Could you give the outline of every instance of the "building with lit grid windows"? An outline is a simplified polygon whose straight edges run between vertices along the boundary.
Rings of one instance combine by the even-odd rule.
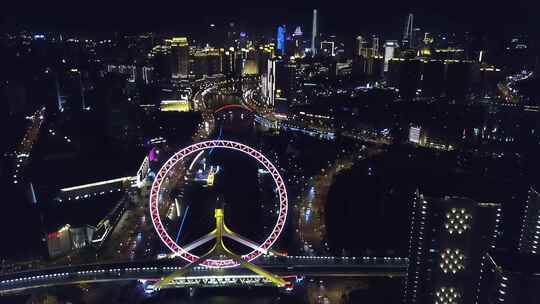
[[[532,304],[540,303],[540,256],[528,253],[513,253],[501,251],[496,251],[485,254],[482,264],[480,282],[478,289],[478,304]]]
[[[486,252],[494,247],[500,220],[500,204],[479,203],[467,198],[459,197],[429,198],[424,196],[417,192],[413,203],[411,221],[411,228],[409,248],[409,266],[406,283],[405,296],[405,303],[462,304],[475,303],[477,288],[469,288],[473,286],[478,286],[479,275],[482,258]]]
[[[540,194],[536,190],[531,187],[529,190],[528,197],[523,217],[522,230],[520,239],[519,244],[519,251],[523,253],[537,254],[539,252],[538,248],[540,240]]]

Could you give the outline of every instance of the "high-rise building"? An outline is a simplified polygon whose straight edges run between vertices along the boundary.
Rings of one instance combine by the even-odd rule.
[[[397,41],[395,40],[389,40],[385,42],[384,47],[384,72],[388,72],[388,63],[390,59],[394,58],[396,51],[396,50],[399,46]]]
[[[292,101],[295,97],[296,85],[296,65],[285,61],[281,60],[276,63],[276,97],[284,101],[288,102]]]
[[[315,56],[317,53],[317,49],[318,29],[318,14],[317,9],[314,9],[313,12],[312,29],[311,46],[311,50],[312,56]]]
[[[208,48],[198,50],[193,54],[193,59],[192,73],[198,77],[214,75],[222,73],[222,65],[220,53],[220,49]]]
[[[476,303],[485,304],[533,304],[540,303],[540,256],[523,253],[513,253],[498,251],[500,252],[491,252],[485,255],[482,264],[481,279],[478,288],[478,297]]]
[[[539,252],[538,248],[540,240],[540,195],[535,189],[531,187],[528,193],[528,197],[524,212],[522,228],[521,235],[519,243],[519,251],[525,253],[536,254]]]
[[[326,56],[335,56],[335,43],[332,41],[322,41],[320,45],[320,47],[321,53],[325,55]]]
[[[368,41],[362,36],[357,36],[356,41],[356,47],[354,52],[353,61],[353,77],[357,79],[361,78],[365,76],[382,75],[382,56],[379,55],[379,38],[375,36],[372,37],[372,44],[373,45],[369,46]]]
[[[238,32],[236,26],[237,25],[233,22],[229,22],[227,28],[225,40],[226,40],[226,47],[233,47],[237,44],[234,43],[238,36]]]
[[[186,37],[175,37],[170,40],[170,46],[172,58],[172,67],[171,69],[172,73],[172,77],[177,78],[186,78],[189,74],[189,50],[188,41]]]
[[[169,81],[172,75],[171,66],[171,54],[169,46],[162,45],[158,45],[153,48],[150,54],[151,54],[152,62],[155,74],[156,81],[160,82],[164,82]]]
[[[256,60],[254,59],[246,59],[244,63],[242,72],[242,76],[254,76],[259,74],[258,65]]]
[[[363,49],[365,48],[367,43],[363,36],[360,36],[360,35],[356,37],[356,44],[355,55],[358,56],[362,56]]]
[[[410,13],[407,18],[404,27],[403,37],[402,42],[402,46],[405,48],[413,48],[413,43],[414,39],[413,34],[413,18],[414,18],[412,13]]]
[[[375,56],[379,56],[379,38],[377,36],[373,36],[372,39],[372,47],[373,53]]]
[[[269,106],[273,106],[275,104],[276,82],[276,59],[268,59],[267,68],[266,74],[262,75],[261,80],[262,92],[264,99],[265,97],[266,102]]]
[[[300,26],[297,26],[292,36],[292,48],[293,48],[292,52],[291,52],[294,57],[301,58],[305,56],[305,47],[303,39],[303,34],[302,30]]]
[[[474,304],[477,296],[477,289],[471,286],[478,286],[480,275],[480,269],[483,256],[495,245],[501,208],[499,204],[485,203],[479,203],[467,198],[459,197],[429,198],[417,193],[412,207],[411,230],[409,248],[409,265],[406,283],[405,298],[405,304],[420,303],[453,303]]]
[[[284,56],[285,54],[286,33],[286,29],[284,25],[280,25],[282,26],[278,26],[277,31],[277,40],[276,38],[277,44],[277,50],[280,55]]]

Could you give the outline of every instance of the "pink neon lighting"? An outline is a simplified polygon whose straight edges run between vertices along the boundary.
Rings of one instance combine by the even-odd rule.
[[[198,262],[199,257],[186,251],[173,240],[167,232],[164,227],[159,216],[159,195],[162,184],[171,169],[179,162],[188,156],[199,151],[214,148],[221,148],[239,151],[251,156],[259,162],[272,176],[275,183],[279,198],[279,214],[275,225],[271,233],[259,247],[260,250],[254,250],[241,257],[245,260],[251,261],[261,256],[263,251],[267,251],[276,241],[283,230],[287,215],[288,207],[288,201],[286,188],[283,179],[274,165],[262,154],[258,151],[246,145],[237,142],[224,140],[212,140],[194,144],[184,148],[169,158],[157,173],[151,189],[149,203],[151,218],[155,229],[162,242],[174,253],[190,263]],[[239,266],[232,260],[218,260],[208,259],[200,264],[212,268],[222,268]]]
[[[247,106],[243,105],[235,104],[227,104],[229,105],[225,105],[215,110],[214,113],[218,113],[219,112],[227,109],[236,108],[246,110],[252,112],[253,112],[253,110]]]

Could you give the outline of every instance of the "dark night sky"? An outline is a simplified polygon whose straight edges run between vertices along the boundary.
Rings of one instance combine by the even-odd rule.
[[[128,30],[132,31],[155,30],[171,30],[188,34],[204,28],[210,23],[223,24],[232,20],[236,21],[249,29],[269,29],[280,23],[295,25],[304,23],[309,29],[310,9],[317,7],[320,11],[322,29],[349,34],[355,34],[360,32],[399,33],[403,25],[407,12],[415,13],[415,25],[430,31],[441,29],[471,30],[483,33],[498,34],[503,31],[508,34],[523,30],[533,33],[537,32],[540,25],[540,5],[534,0],[491,1],[479,0],[458,0],[402,1],[378,0],[322,1],[318,0],[306,1],[284,0],[264,1],[192,1],[177,0],[173,1],[121,1],[115,0],[61,1],[14,1],[9,5],[4,6],[0,13],[1,23],[5,28],[18,27],[98,31]]]

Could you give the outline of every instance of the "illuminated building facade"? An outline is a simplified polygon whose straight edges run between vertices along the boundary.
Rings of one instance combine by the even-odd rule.
[[[175,37],[169,40],[172,59],[172,63],[171,70],[173,78],[184,78],[188,77],[189,73],[189,50],[188,41],[186,37]]]
[[[277,44],[277,50],[280,55],[285,55],[286,35],[286,29],[284,25],[280,26],[278,26],[277,31],[277,40],[276,38]]]
[[[256,60],[252,59],[248,59],[246,60],[245,60],[242,73],[243,76],[254,76],[259,74],[258,65]]]
[[[368,42],[363,36],[357,36],[356,41],[356,47],[354,52],[353,61],[353,73],[356,79],[365,76],[381,76],[383,71],[383,58],[380,54],[379,49],[379,38],[375,36],[372,37],[372,45],[369,47]]]
[[[477,296],[477,289],[470,286],[478,286],[482,259],[485,253],[494,247],[500,219],[500,204],[478,203],[467,198],[457,197],[429,198],[417,193],[413,204],[409,250],[409,258],[410,262],[406,282],[405,303],[430,303],[449,304],[454,303],[473,304]]]
[[[315,56],[317,53],[317,48],[318,28],[318,13],[316,9],[314,9],[313,12],[312,27],[311,46],[311,52],[312,56]]]
[[[143,66],[141,69],[141,73],[142,81],[146,84],[148,84],[152,82],[153,80],[153,75],[154,69],[153,67]]]
[[[296,68],[295,64],[283,61],[278,61],[276,64],[276,97],[281,98],[288,102],[289,102],[295,99],[296,83]]]
[[[321,53],[325,55],[326,56],[335,56],[335,43],[332,41],[322,41],[320,47]]]
[[[267,65],[267,69],[266,74],[262,75],[261,79],[262,83],[262,93],[268,105],[272,106],[275,104],[276,82],[276,59],[269,59]]]
[[[291,52],[293,56],[299,58],[303,58],[305,55],[305,47],[303,39],[303,34],[302,30],[300,26],[297,26],[292,36],[292,52]]]
[[[519,251],[524,253],[535,254],[539,252],[538,245],[540,241],[540,194],[536,190],[531,187],[528,193],[528,197],[524,212],[521,235],[519,243]]]
[[[395,57],[397,48],[399,47],[398,42],[395,40],[390,40],[385,42],[384,47],[384,72],[388,72],[388,63],[391,59]]]
[[[197,50],[193,55],[193,62],[192,71],[194,75],[198,77],[215,75],[222,73],[222,58],[220,54],[220,50],[212,48],[204,48],[206,49]]]
[[[402,42],[402,46],[405,48],[412,48],[414,47],[413,26],[413,21],[414,17],[412,13],[410,14],[409,14],[405,23],[403,37]]]
[[[155,79],[156,81],[161,82],[169,81],[172,75],[171,66],[171,53],[170,46],[162,45],[158,45],[153,48],[150,54],[150,57],[152,61]]]
[[[132,83],[136,81],[136,67],[133,65],[107,65],[107,72],[110,73],[116,73],[124,75],[127,77],[128,82],[132,82]]]
[[[80,249],[90,245],[95,228],[88,225],[76,228],[69,225],[69,224],[64,226],[57,231],[48,234],[47,239],[48,253],[50,258],[55,258],[69,253],[70,251]]]
[[[524,253],[513,253],[498,251],[486,254],[482,262],[482,268],[480,284],[478,286],[478,294],[477,303],[498,304],[533,304],[540,303],[540,256]]]

